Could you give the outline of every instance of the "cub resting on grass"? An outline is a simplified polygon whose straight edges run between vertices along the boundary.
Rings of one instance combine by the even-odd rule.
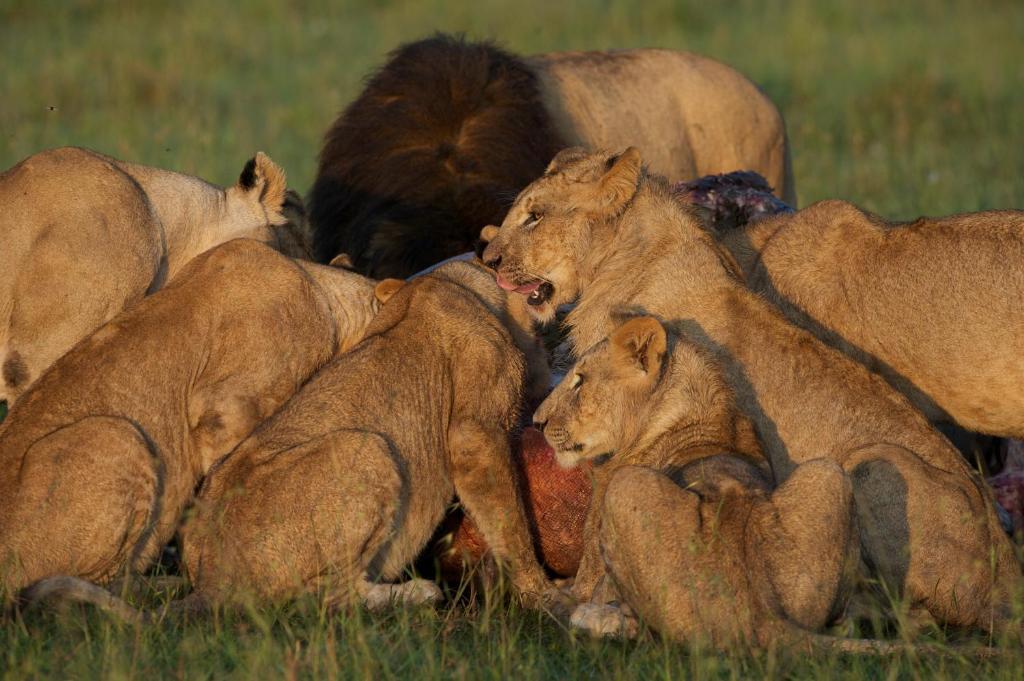
[[[0,313],[0,400],[11,406],[52,363],[107,320],[165,285],[197,254],[237,237],[254,237],[295,256],[307,256],[305,236],[286,220],[286,186],[284,172],[261,152],[248,162],[235,186],[224,189],[188,175],[120,161],[89,150],[66,147],[42,152],[26,159],[0,175]]]
[[[560,152],[544,175],[520,193],[501,228],[482,235],[490,241],[483,255],[503,287],[526,295],[538,318],[551,318],[557,305],[579,300],[567,319],[572,344],[577,356],[612,331],[614,309],[640,310],[664,320],[721,364],[740,411],[753,421],[777,481],[782,484],[799,464],[821,456],[836,461],[853,480],[862,555],[866,564],[888,589],[945,623],[999,630],[1007,626],[1012,595],[1020,585],[1020,569],[983,482],[913,406],[877,375],[788,322],[769,303],[745,287],[731,258],[693,216],[675,202],[664,179],[647,173],[635,148],[617,155],[571,150]],[[581,580],[573,589],[578,599],[589,599],[595,585]]]
[[[707,636],[717,645],[742,641],[765,646],[790,629],[818,630],[843,611],[858,557],[851,483],[838,465],[821,459],[803,464],[772,494],[771,474],[755,440],[750,422],[738,413],[720,372],[703,351],[667,330],[653,317],[637,317],[625,322],[606,339],[587,351],[535,414],[563,466],[611,457],[594,469],[596,484],[584,533],[584,557],[577,577],[591,582],[604,575],[600,546],[611,569],[612,584],[654,629],[679,639]],[[621,622],[616,609],[600,606],[611,598],[607,593],[595,603],[578,606],[573,624],[600,633]],[[681,488],[655,470],[679,481]]]
[[[535,606],[559,595],[549,584],[537,562],[514,475],[508,439],[523,397],[528,365],[512,328],[517,324],[506,308],[508,297],[494,285],[493,276],[477,265],[455,261],[401,286],[371,324],[364,342],[326,367],[209,474],[197,498],[196,512],[183,529],[183,556],[194,590],[192,607],[247,599],[281,599],[306,591],[317,591],[331,607],[361,601],[372,608],[392,601],[421,602],[436,600],[441,595],[434,583],[418,579],[396,584],[377,581],[396,579],[426,545],[455,493],[481,530],[496,557],[510,566],[512,586]],[[378,288],[394,288],[392,279]]]
[[[358,341],[377,308],[373,282],[354,273],[288,259],[256,241],[241,239],[224,244],[193,260],[171,284],[106,324],[56,362],[17,403],[0,429],[0,586],[10,599],[39,579],[57,575],[75,576],[103,584],[126,572],[144,570],[173,535],[185,506],[205,472],[293,394],[298,387],[333,356]]]
[[[887,378],[933,421],[952,420],[966,428],[987,434],[1024,438],[1024,361],[1024,336],[1018,331],[1024,317],[1024,211],[990,211],[933,219],[923,218],[908,224],[891,223],[840,200],[821,201],[798,212],[756,222],[744,229],[721,232],[718,239],[733,253],[751,287],[766,295],[789,319]]]

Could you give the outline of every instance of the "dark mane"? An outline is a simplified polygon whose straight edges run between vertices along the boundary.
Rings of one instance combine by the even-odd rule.
[[[309,198],[315,257],[324,262],[340,252],[348,252],[358,270],[379,277],[408,275],[449,256],[472,250],[482,227],[499,223],[521,188],[540,175],[560,145],[545,110],[535,76],[520,59],[486,42],[467,42],[464,38],[440,35],[402,46],[390,54],[388,62],[369,78],[363,93],[341,114],[326,134],[317,177]]]

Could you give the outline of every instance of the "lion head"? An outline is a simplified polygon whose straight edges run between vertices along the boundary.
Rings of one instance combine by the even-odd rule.
[[[661,324],[653,317],[638,317],[627,322],[618,328],[606,339],[587,351],[535,412],[534,421],[555,451],[558,462],[565,467],[572,467],[582,460],[594,459],[614,452],[637,436],[638,423],[636,406],[648,402],[657,385],[667,345],[667,336]]]
[[[498,284],[505,289],[525,296],[535,317],[543,321],[551,320],[558,306],[575,300],[581,289],[581,278],[585,276],[584,262],[599,231],[614,229],[614,222],[636,193],[643,169],[639,152],[632,146],[619,154],[604,152],[591,153],[579,148],[566,149],[556,155],[543,175],[522,191],[507,214],[500,228],[486,227],[480,237],[488,243],[482,254],[484,262],[496,271]]]

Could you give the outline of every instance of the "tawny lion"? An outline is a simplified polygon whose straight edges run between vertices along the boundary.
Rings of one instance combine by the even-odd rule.
[[[264,241],[291,255],[305,256],[309,247],[302,231],[289,222],[284,172],[261,152],[247,163],[236,185],[225,190],[192,176],[121,161],[81,148],[61,148],[35,154],[0,175],[0,241],[0,400],[11,406],[58,357],[109,319],[165,285],[196,255],[233,238],[248,237]]]
[[[907,224],[891,223],[842,200],[821,201],[800,211],[755,222],[745,229],[718,234],[742,268],[748,285],[768,297],[792,321],[887,378],[933,421],[951,420],[968,429],[992,435],[1024,438],[1024,336],[1019,331],[1024,313],[1024,211],[990,211],[933,219],[923,218]]]

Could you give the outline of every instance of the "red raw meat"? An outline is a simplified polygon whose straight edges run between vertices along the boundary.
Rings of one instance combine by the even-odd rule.
[[[531,528],[541,561],[554,574],[567,577],[576,574],[582,550],[582,531],[592,489],[588,465],[564,470],[557,464],[554,453],[539,430],[530,427],[524,429],[518,442],[513,442],[513,455],[520,472],[520,483]],[[445,524],[445,535],[450,536],[451,545],[438,554],[442,573],[447,579],[457,580],[462,573],[481,558],[487,550],[486,543],[472,520],[460,511],[449,516]],[[444,546],[448,543],[443,539],[440,545]]]

